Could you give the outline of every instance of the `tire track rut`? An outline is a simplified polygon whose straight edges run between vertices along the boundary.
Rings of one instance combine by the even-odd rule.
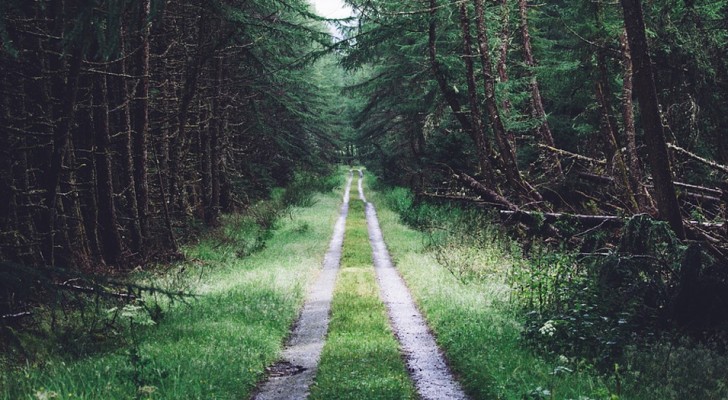
[[[360,176],[358,184],[360,199],[366,203],[366,216],[370,243],[372,248],[375,271],[380,288],[380,295],[387,308],[392,328],[400,344],[408,369],[420,398],[424,400],[434,399],[463,400],[467,398],[459,383],[455,379],[423,317],[416,306],[403,279],[394,267],[384,241],[374,205],[366,201],[362,188],[363,173],[359,171]]]
[[[353,175],[350,171],[344,193],[343,200],[330,244],[323,262],[323,268],[314,284],[309,290],[305,304],[288,340],[280,361],[268,369],[267,379],[259,387],[254,399],[258,400],[289,399],[302,399],[306,398],[316,373],[329,324],[329,317],[334,287],[340,263],[346,220],[348,213],[351,186]]]

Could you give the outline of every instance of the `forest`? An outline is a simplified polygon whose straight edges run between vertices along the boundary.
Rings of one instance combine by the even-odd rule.
[[[491,0],[346,1],[354,16],[338,20],[319,15],[308,0],[4,0],[0,5],[0,299],[0,365],[18,373],[56,357],[78,359],[104,351],[139,324],[152,326],[179,303],[192,307],[200,301],[191,281],[216,269],[215,253],[229,248],[240,261],[266,254],[298,210],[331,203],[318,197],[339,189],[342,167],[364,166],[374,198],[397,215],[400,223],[422,234],[422,251],[467,290],[502,281],[510,294],[500,302],[518,329],[516,342],[536,360],[566,358],[570,364],[552,374],[587,373],[605,386],[580,398],[656,398],[626,391],[651,379],[655,386],[682,387],[661,398],[727,398],[728,334],[728,9],[728,0],[566,1]],[[503,394],[474,378],[464,389],[473,398],[557,398],[554,387]],[[138,338],[124,341],[136,389],[161,386],[148,383]],[[280,346],[306,290],[287,288],[298,295],[281,321]],[[243,386],[251,391],[277,354],[271,351]],[[504,267],[488,268],[481,252],[493,250]],[[664,365],[705,368],[701,379]],[[291,229],[306,236],[321,222],[308,221]],[[2,398],[35,395],[16,389],[0,389]],[[460,376],[458,356],[439,342]],[[16,380],[11,373],[0,376],[0,385],[11,387]]]

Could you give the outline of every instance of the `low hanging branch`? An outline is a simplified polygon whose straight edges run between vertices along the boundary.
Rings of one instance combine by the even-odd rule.
[[[723,165],[699,156],[687,150],[676,145],[671,143],[667,143],[668,148],[672,149],[676,152],[686,156],[692,160],[697,161],[723,173],[728,174],[728,166]]]

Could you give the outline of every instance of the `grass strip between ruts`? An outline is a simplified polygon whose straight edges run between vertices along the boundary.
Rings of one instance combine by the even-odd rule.
[[[397,342],[392,333],[384,305],[380,298],[373,268],[371,247],[369,243],[363,202],[352,199],[347,220],[341,265],[333,300],[331,321],[316,380],[311,391],[310,399],[415,399],[414,387],[407,373]]]

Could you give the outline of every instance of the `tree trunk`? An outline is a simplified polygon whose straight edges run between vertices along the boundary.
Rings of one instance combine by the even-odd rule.
[[[120,106],[122,107],[122,114],[120,120],[123,137],[122,151],[121,158],[123,170],[122,179],[125,197],[131,221],[129,226],[131,238],[131,250],[135,253],[142,253],[143,243],[143,239],[140,221],[137,199],[136,183],[134,177],[133,133],[131,126],[131,115],[129,103],[131,100],[129,95],[129,91],[125,76],[127,73],[126,60],[122,59],[118,64],[118,72],[122,76],[116,79]],[[123,26],[120,27],[121,55],[124,58],[126,54],[126,47],[125,30]]]
[[[60,120],[55,125],[53,131],[52,152],[46,176],[45,191],[46,189],[45,203],[47,209],[44,223],[48,230],[45,261],[52,266],[55,262],[54,250],[56,246],[54,242],[58,186],[63,172],[63,163],[72,123],[74,116],[82,54],[80,44],[74,48],[70,57],[69,66],[66,82],[61,93],[54,91],[57,98],[62,100],[60,116]],[[54,72],[60,75],[60,70]]]
[[[99,230],[102,246],[104,259],[108,264],[117,265],[120,261],[122,249],[121,240],[118,230],[114,197],[110,142],[108,96],[107,79],[105,75],[101,75],[94,79],[93,92],[94,103],[93,107],[94,127],[97,147],[95,152],[98,202]]]
[[[68,231],[68,247],[66,250],[69,255],[67,267],[77,266],[81,264],[89,265],[89,263],[95,261],[90,258],[90,251],[83,221],[78,183],[77,178],[78,164],[75,157],[76,152],[73,145],[73,141],[69,139],[67,154],[67,162],[69,166],[68,179],[66,183],[62,181],[61,185],[64,192],[68,193],[64,202],[65,204],[64,208],[66,215],[66,223]]]
[[[140,32],[140,46],[136,61],[138,74],[140,79],[136,86],[135,98],[133,104],[134,127],[132,140],[133,152],[133,168],[137,207],[142,237],[146,240],[150,239],[149,218],[148,152],[147,143],[149,133],[149,125],[150,49],[150,31],[151,27],[150,14],[151,0],[141,0],[139,18],[142,28]]]
[[[490,167],[489,159],[493,153],[490,142],[485,135],[481,115],[478,99],[474,69],[473,63],[472,42],[467,6],[464,2],[458,5],[459,11],[463,43],[463,58],[466,68],[466,76],[471,128],[469,132],[476,147],[476,152],[481,163],[480,167],[483,172]],[[496,166],[501,160],[495,158]]]
[[[606,59],[602,49],[598,50],[597,59],[598,77],[596,85],[596,95],[601,111],[601,129],[607,149],[607,166],[611,165],[615,171],[613,174],[621,184],[622,189],[625,190],[625,194],[628,208],[633,212],[639,212],[639,206],[634,196],[628,175],[627,167],[620,147],[617,141],[617,132],[616,123],[612,114],[612,108],[609,99],[609,75],[606,64]]]
[[[524,180],[520,173],[516,160],[515,153],[507,138],[507,133],[500,114],[495,91],[495,80],[485,24],[483,0],[474,0],[476,16],[477,33],[480,57],[482,68],[485,103],[492,131],[500,152],[500,156],[503,163],[506,176],[509,182],[514,189],[529,198],[540,202],[543,198]]]
[[[73,132],[74,148],[76,152],[78,185],[81,213],[91,257],[94,260],[102,260],[102,254],[98,231],[98,206],[96,194],[96,176],[95,143],[93,122],[90,109],[88,112],[80,112],[77,119],[77,127]],[[90,107],[85,101],[82,105]]]
[[[501,12],[502,14],[499,49],[499,56],[497,66],[497,70],[500,83],[504,84],[508,82],[509,78],[507,72],[507,59],[510,39],[509,20],[510,12],[508,2],[508,0],[501,0]],[[508,98],[504,96],[502,103],[502,110],[504,115],[508,115],[510,112],[511,104]],[[508,139],[515,152],[515,138],[512,131],[508,131]]]
[[[215,64],[214,68],[215,74],[215,84],[214,93],[212,101],[212,120],[210,124],[210,135],[211,169],[211,193],[210,206],[206,213],[208,225],[216,226],[219,222],[220,206],[220,178],[222,161],[220,144],[221,142],[220,138],[224,121],[221,104],[222,86],[224,60],[221,55],[215,59]]]
[[[197,45],[194,54],[186,59],[183,85],[177,115],[176,125],[170,141],[170,154],[169,193],[170,203],[176,207],[177,211],[185,210],[186,200],[184,187],[184,172],[182,168],[182,156],[187,145],[187,124],[189,117],[190,107],[197,91],[200,72],[206,61],[209,48],[210,20],[204,5],[197,22]]]
[[[207,126],[200,126],[199,146],[199,150],[201,161],[200,163],[201,169],[200,173],[201,177],[201,187],[202,213],[205,223],[210,227],[213,223],[211,212],[212,206],[212,165],[213,161],[212,157],[211,144],[212,126],[214,123],[214,116],[211,117],[206,114],[206,109],[200,119],[208,119]]]
[[[660,114],[655,83],[645,30],[644,17],[640,0],[621,0],[632,60],[634,68],[634,79],[635,91],[638,98],[646,143],[648,148],[652,175],[655,187],[656,200],[660,217],[668,222],[678,238],[685,239],[685,231],[672,179],[672,175],[666,142]]]
[[[624,133],[626,141],[627,156],[630,173],[630,182],[637,201],[641,210],[648,210],[651,208],[649,194],[643,184],[643,176],[644,176],[637,151],[634,109],[632,98],[633,96],[633,68],[627,36],[626,29],[620,37],[622,55],[623,77],[622,104],[622,113]]]
[[[531,90],[531,104],[533,117],[539,120],[540,124],[536,131],[542,143],[551,147],[556,147],[548,123],[537,79],[533,70],[536,64],[533,54],[528,24],[528,9],[527,0],[518,0],[518,4],[520,17],[520,28],[522,36],[524,57],[524,62],[530,70],[530,81],[529,85]],[[563,178],[563,173],[558,156],[551,154],[546,156],[550,167],[552,167],[555,175],[559,179]]]
[[[463,129],[467,132],[473,132],[475,129],[462,108],[457,94],[452,87],[447,81],[441,66],[437,58],[436,44],[437,8],[438,10],[437,0],[430,0],[430,19],[428,31],[428,52],[432,71],[445,100]],[[495,184],[495,179],[492,166],[486,153],[480,151],[477,152],[480,170],[489,184]],[[485,143],[476,143],[477,150],[483,148]]]

